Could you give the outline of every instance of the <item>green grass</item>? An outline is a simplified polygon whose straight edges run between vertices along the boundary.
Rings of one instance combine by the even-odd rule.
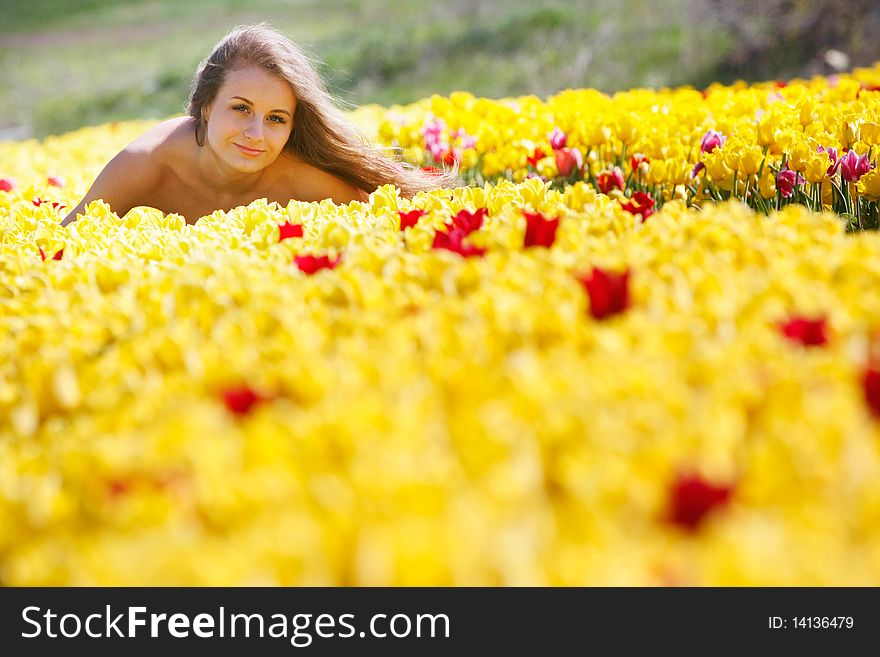
[[[321,70],[334,92],[349,105],[406,103],[434,93],[444,94],[461,89],[489,97],[529,94],[546,96],[568,87],[592,86],[609,92],[636,86],[667,86],[694,82],[724,51],[713,46],[713,37],[687,23],[686,6],[693,0],[600,0],[593,2],[554,0],[538,3],[532,0],[428,2],[421,0],[256,0],[248,3],[231,0],[79,0],[31,0],[6,13],[0,31],[0,134],[58,134],[80,126],[130,118],[159,118],[183,112],[195,66],[227,30],[238,24],[267,20],[325,63]],[[683,57],[685,53],[699,52],[701,57]]]

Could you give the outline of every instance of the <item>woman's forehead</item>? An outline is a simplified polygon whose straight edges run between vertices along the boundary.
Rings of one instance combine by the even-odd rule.
[[[292,110],[295,105],[295,97],[289,82],[257,65],[245,65],[228,70],[218,93],[219,97],[230,98],[236,96],[246,99],[256,105],[271,105],[273,109],[285,109]]]

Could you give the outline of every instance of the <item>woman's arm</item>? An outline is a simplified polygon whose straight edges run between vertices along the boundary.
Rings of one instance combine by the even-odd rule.
[[[65,226],[77,220],[89,203],[97,199],[101,199],[108,203],[113,211],[121,217],[137,205],[148,204],[149,195],[158,187],[160,170],[150,149],[146,149],[135,142],[119,153],[107,164],[79,204],[66,216],[60,225]]]

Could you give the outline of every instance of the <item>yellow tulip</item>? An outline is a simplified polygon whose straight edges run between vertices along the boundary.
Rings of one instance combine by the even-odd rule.
[[[880,171],[875,169],[861,177],[857,185],[859,193],[871,201],[880,201]]]
[[[725,155],[719,148],[713,152],[705,155],[703,161],[706,167],[706,172],[710,179],[720,182],[730,177],[734,171],[727,165]]]
[[[815,122],[818,115],[815,106],[815,100],[811,98],[804,98],[797,104],[798,116],[798,120],[802,126],[807,126]]]
[[[646,178],[647,182],[653,185],[665,183],[667,178],[667,164],[665,160],[655,159],[650,162]]]
[[[827,175],[827,171],[831,164],[829,156],[826,152],[819,152],[817,153],[812,153],[806,163],[802,170],[807,181],[813,183],[818,183],[824,180]],[[794,171],[794,167],[791,167]]]
[[[4,585],[609,585],[880,585],[880,515],[880,430],[869,392],[873,328],[880,308],[880,232],[847,233],[847,220],[794,203],[774,212],[781,151],[829,209],[834,198],[821,145],[841,149],[845,122],[859,122],[855,153],[873,148],[880,114],[880,94],[864,93],[863,85],[880,84],[880,65],[838,77],[791,81],[786,88],[742,82],[705,89],[633,90],[613,94],[574,88],[547,98],[480,99],[462,91],[390,109],[363,108],[358,124],[415,163],[424,155],[422,129],[429,115],[478,138],[461,163],[469,176],[525,176],[525,159],[542,147],[539,174],[556,172],[547,137],[556,126],[567,132],[594,174],[618,165],[622,146],[649,159],[643,174],[651,196],[615,189],[608,198],[584,181],[496,180],[402,197],[393,186],[380,186],[365,203],[255,203],[186,223],[178,216],[139,206],[120,219],[103,201],[89,203],[81,220],[62,230],[55,202],[73,207],[108,158],[154,123],[99,126],[40,141],[0,143],[2,182],[0,215],[0,563]],[[872,169],[854,187],[863,221],[880,199],[880,174]],[[763,212],[710,198],[731,189],[734,173]],[[524,246],[529,230],[554,228],[552,246]],[[701,138],[709,129],[729,137],[720,149],[701,153]],[[284,223],[302,225],[303,237],[278,241]],[[397,213],[414,211],[418,221],[401,232]],[[41,260],[38,249],[64,249],[63,258]],[[611,296],[618,313],[596,314]],[[727,503],[704,504],[707,489]],[[697,161],[706,167],[694,180],[687,175]],[[654,202],[650,217],[632,213]]]
[[[868,121],[862,124],[860,128],[860,138],[862,142],[872,147],[880,146],[880,123]]]
[[[808,163],[816,153],[816,148],[805,142],[800,142],[793,145],[790,150],[787,164],[792,171],[803,172],[806,168]]]
[[[860,135],[861,127],[864,121],[860,118],[853,117],[842,121],[839,128],[839,137],[841,142],[845,148],[851,148],[853,144],[860,140]]]
[[[759,191],[762,197],[766,199],[772,198],[776,196],[776,183],[775,176],[772,171],[768,169],[768,170],[764,172],[759,180]]]
[[[764,159],[764,154],[759,149],[755,148],[749,150],[743,154],[742,163],[742,172],[748,176],[757,174]]]

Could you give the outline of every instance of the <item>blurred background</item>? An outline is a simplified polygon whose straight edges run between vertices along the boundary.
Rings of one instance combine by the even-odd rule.
[[[880,61],[880,0],[455,0],[449,1],[393,0],[0,0],[0,141],[58,134],[86,125],[136,118],[162,118],[183,112],[196,65],[231,27],[244,23],[266,21],[284,32],[322,63],[322,71],[333,93],[346,105],[406,103],[431,94],[463,90],[491,98],[529,94],[545,96],[570,87],[592,87],[608,92],[640,86],[705,86],[714,81],[725,83],[832,74]]]

